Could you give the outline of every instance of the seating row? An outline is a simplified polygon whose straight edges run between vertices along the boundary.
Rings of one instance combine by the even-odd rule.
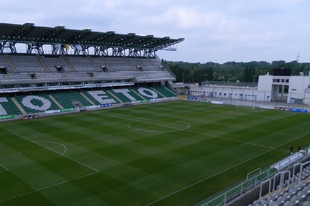
[[[105,104],[109,103],[113,104],[126,103],[130,103],[140,101],[144,101],[154,99],[160,99],[170,97],[175,97],[175,94],[167,87],[155,86],[157,87],[147,87],[120,88],[101,90],[79,91],[57,91],[48,93],[30,94],[18,94],[13,97],[17,103],[14,103],[11,98],[8,96],[0,98],[0,115],[19,115],[24,111],[28,114],[45,112],[51,110],[57,110],[69,108],[73,108],[97,105]]]
[[[269,191],[265,196],[261,197],[252,203],[247,206],[305,206],[310,205],[310,178],[309,180],[310,172],[310,166],[308,165],[302,169],[301,173],[292,174],[292,176],[290,172],[285,172],[280,173],[281,177],[281,180],[278,185],[274,185],[273,190]],[[285,176],[285,173],[289,174]]]
[[[7,58],[4,54],[0,54],[0,66],[4,66],[9,69],[6,71],[9,73],[16,72],[25,73],[29,72],[36,73],[40,73],[48,71],[50,72],[54,72],[58,71],[57,67],[61,67],[63,71],[76,71],[80,72],[91,71],[101,71],[103,67],[110,71],[158,71],[162,70],[161,64],[157,59],[142,58],[108,57],[84,56],[74,56],[68,55],[64,56],[60,55],[31,55],[5,54],[9,57]],[[13,65],[16,71],[12,67]],[[73,70],[70,68],[73,67]]]

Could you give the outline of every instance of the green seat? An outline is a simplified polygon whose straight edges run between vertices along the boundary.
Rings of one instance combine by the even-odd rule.
[[[22,113],[14,103],[11,99],[11,98],[7,96],[8,97],[0,97],[0,105],[1,103],[2,107],[0,107],[0,115],[21,115]]]
[[[86,106],[91,106],[92,104],[85,99],[80,93],[81,92],[61,92],[59,93],[53,93],[51,94],[63,108],[70,108]]]
[[[27,112],[27,114],[44,112],[48,110],[56,110],[60,109],[49,97],[47,94],[36,94],[34,95],[19,95],[15,96],[15,98],[26,112]]]

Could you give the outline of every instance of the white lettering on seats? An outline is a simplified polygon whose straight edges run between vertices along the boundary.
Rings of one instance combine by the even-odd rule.
[[[0,115],[8,115],[8,114],[2,105],[0,104]],[[0,103],[9,102],[8,101],[6,97],[0,97]]]
[[[101,90],[97,91],[88,91],[89,94],[96,100],[101,104],[114,103],[115,103],[117,102],[113,99],[107,99],[105,98],[109,98],[104,91],[100,91]]]
[[[144,88],[139,88],[138,91],[140,94],[144,96],[149,98],[154,99],[158,98],[158,94],[154,91],[150,89]]]
[[[124,95],[126,97],[132,101],[136,101],[136,99],[128,93],[131,91],[127,89],[114,89],[112,90],[116,93],[120,93]]]
[[[43,111],[48,110],[51,106],[52,105],[51,101],[45,98],[38,96],[31,95],[24,97],[21,103],[25,106],[31,109],[37,110],[39,111]],[[42,102],[42,104],[41,106],[35,105],[31,102],[33,99],[34,101],[34,99]]]

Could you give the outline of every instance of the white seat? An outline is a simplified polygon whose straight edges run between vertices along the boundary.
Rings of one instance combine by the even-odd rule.
[[[299,201],[296,196],[293,196],[290,201],[291,203],[291,205],[298,205],[299,203]]]
[[[277,205],[272,199],[269,203],[269,206],[277,206]]]
[[[286,201],[283,206],[292,206],[290,201]]]
[[[303,206],[310,206],[310,202],[307,201],[303,203]]]

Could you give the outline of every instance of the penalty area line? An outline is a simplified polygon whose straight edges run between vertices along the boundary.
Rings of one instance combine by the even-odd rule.
[[[68,159],[79,164],[92,170],[96,172],[98,172],[100,171],[96,169],[83,163],[69,157],[64,155],[65,154],[61,154],[47,147],[40,144],[35,141],[32,141],[22,136],[11,132],[14,135],[23,139],[39,146],[44,148],[57,154],[62,156],[63,157]]]
[[[63,155],[66,153],[67,149],[65,145],[60,143],[49,141],[32,141],[38,143],[39,143],[43,142],[41,143],[47,143],[59,145],[63,147],[64,148],[64,152],[60,154]],[[42,146],[44,145],[39,144]],[[57,151],[52,150],[55,152]]]
[[[0,166],[1,167],[6,171],[0,172],[0,174],[6,172],[10,171],[3,165],[1,163]]]
[[[77,180],[94,175],[95,174],[99,173],[99,170],[96,169],[78,161],[64,155],[64,153],[62,154],[59,153],[34,141],[32,141],[22,136],[11,132],[14,135],[32,143],[44,148],[53,152],[66,158],[79,164],[92,170],[93,172],[89,173],[91,174],[82,175],[82,176],[67,180],[57,183],[44,187],[37,189],[21,194],[8,198],[1,200],[0,199],[0,203],[3,202],[11,200],[17,198],[27,195],[44,190],[61,185]],[[2,165],[0,165],[8,171],[10,171]]]
[[[100,172],[95,172],[85,175],[69,180],[64,181],[54,184],[41,188],[25,193],[11,197],[6,199],[0,200],[0,202],[4,202],[14,199],[24,196],[37,192],[48,189],[54,187],[68,183],[76,180],[81,179],[86,177],[91,176]]]

